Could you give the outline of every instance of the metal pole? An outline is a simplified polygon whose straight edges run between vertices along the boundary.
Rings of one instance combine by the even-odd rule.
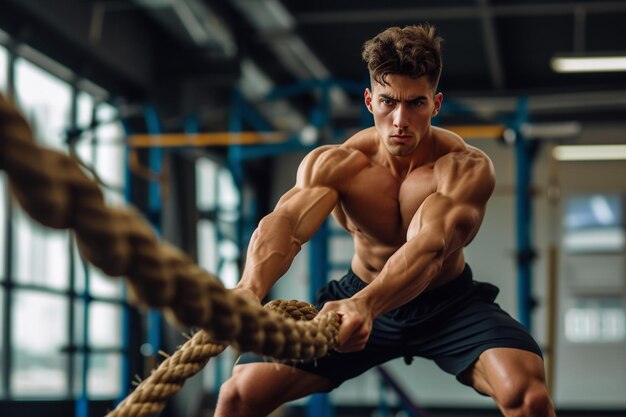
[[[309,243],[309,289],[311,301],[314,301],[318,289],[322,286],[326,284],[329,267],[328,250],[328,245],[330,233],[327,220],[320,227]],[[328,394],[324,393],[319,393],[311,395],[307,405],[307,417],[314,417],[322,416],[326,417],[334,417],[334,410]]]
[[[161,331],[162,317],[158,310],[150,309],[147,315],[147,335],[148,343],[151,348],[151,360],[149,364],[152,368],[156,367],[156,356],[161,346]],[[151,180],[148,184],[148,209],[149,217],[153,226],[160,236],[162,232],[162,222],[161,185]],[[145,106],[144,113],[148,133],[156,135],[162,133],[157,111],[155,107],[151,106]],[[153,147],[148,150],[149,165],[151,172],[162,172],[163,156],[163,149],[158,147]]]
[[[0,221],[5,221],[6,228],[5,233],[6,242],[5,253],[4,287],[3,308],[3,327],[2,338],[4,349],[3,348],[2,365],[3,372],[2,379],[2,386],[4,393],[5,399],[11,399],[11,386],[10,384],[13,365],[12,356],[12,348],[11,341],[12,327],[11,313],[12,315],[13,263],[14,256],[13,240],[14,232],[12,219],[15,211],[15,204],[12,199],[8,187],[8,181],[5,181],[6,187],[5,191],[6,211],[6,218]],[[7,100],[15,104],[15,93],[14,89],[15,73],[15,60],[16,56],[15,51],[17,44],[14,40],[11,40],[8,48],[7,77]]]
[[[559,192],[558,165],[556,160],[551,156],[553,152],[549,152],[548,173],[548,185],[547,198],[549,206],[550,230],[550,242],[548,254],[548,266],[547,277],[548,281],[547,296],[547,315],[546,319],[547,347],[545,348],[548,359],[546,365],[546,380],[549,393],[553,394],[555,385],[556,349],[558,321],[558,261],[559,257],[558,244],[558,216]],[[553,146],[549,149],[552,150]]]
[[[81,393],[75,404],[75,415],[78,417],[86,417],[89,415],[88,390],[88,372],[90,360],[89,327],[89,311],[91,299],[90,296],[90,272],[87,264],[83,259],[82,263],[85,280],[84,291],[82,295],[83,309],[83,317],[84,315],[82,326],[83,335],[82,340],[82,350],[83,354],[82,358],[81,381]]]
[[[125,285],[121,285],[121,297],[123,302],[121,306],[121,348],[122,352],[120,382],[120,392],[116,400],[117,405],[126,398],[129,393],[130,379],[130,326],[130,310],[127,304],[127,290]],[[129,168],[129,148],[127,147],[124,152],[125,166],[126,168],[125,173],[124,196],[126,202],[132,202],[132,174]],[[122,126],[127,136],[131,133],[130,125],[126,120],[122,119]]]
[[[521,127],[528,119],[528,100],[523,96],[518,102],[518,109],[515,124],[516,137],[515,146],[516,172],[516,229],[517,251],[518,285],[518,304],[519,320],[527,329],[531,331],[531,311],[534,305],[532,294],[532,264],[535,257],[535,253],[532,244],[532,195],[531,191],[532,181],[532,166],[536,149],[536,142],[532,142],[523,136]]]

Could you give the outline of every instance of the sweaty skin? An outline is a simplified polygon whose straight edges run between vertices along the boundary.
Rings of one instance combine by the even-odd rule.
[[[311,152],[300,165],[295,186],[280,199],[274,211],[263,219],[252,237],[242,278],[236,289],[256,300],[264,298],[277,280],[285,273],[304,242],[310,239],[329,213],[353,236],[355,249],[352,265],[354,272],[369,285],[349,299],[326,303],[321,313],[336,311],[341,317],[338,351],[362,350],[369,336],[374,318],[411,300],[423,292],[452,280],[462,272],[465,264],[463,249],[476,235],[484,216],[487,202],[494,188],[495,178],[491,161],[483,152],[466,144],[459,136],[447,130],[431,126],[430,120],[439,110],[442,100],[425,77],[415,79],[392,74],[387,76],[388,85],[374,83],[373,90],[367,89],[364,94],[365,104],[374,116],[375,126],[360,132],[341,145],[323,146]]]

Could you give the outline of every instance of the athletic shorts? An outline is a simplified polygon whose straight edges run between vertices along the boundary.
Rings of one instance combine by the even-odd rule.
[[[375,318],[370,338],[362,351],[348,353],[330,352],[327,356],[312,361],[287,363],[292,366],[319,375],[332,381],[336,387],[345,381],[361,374],[371,368],[396,358],[403,357],[409,365],[413,357],[421,357],[433,360],[442,370],[456,376],[461,383],[468,384],[462,378],[462,373],[475,362],[482,352],[491,348],[515,348],[533,352],[542,357],[540,348],[525,328],[505,312],[494,301],[499,291],[495,285],[473,281],[471,270],[467,264],[460,276],[450,282],[421,294],[410,302]],[[350,270],[341,280],[330,282],[318,292],[317,308],[321,308],[326,301],[349,298],[367,285]],[[247,353],[241,356],[237,364],[271,361],[270,359]]]

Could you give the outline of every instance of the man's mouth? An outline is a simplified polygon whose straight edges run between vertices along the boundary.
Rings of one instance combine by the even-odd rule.
[[[395,142],[404,143],[408,142],[411,138],[411,136],[409,135],[391,135],[391,139],[395,141]]]

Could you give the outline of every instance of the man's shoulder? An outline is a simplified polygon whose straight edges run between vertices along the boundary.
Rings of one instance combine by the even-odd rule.
[[[449,130],[441,128],[435,128],[434,132],[436,136],[437,148],[437,156],[435,166],[444,167],[449,164],[453,164],[458,167],[480,165],[490,166],[492,162],[486,153],[479,149],[466,143],[461,136]]]
[[[361,150],[342,144],[340,145],[323,145],[309,152],[301,164],[298,173],[299,180],[305,183],[314,184],[338,185],[343,182],[353,177],[369,165],[369,159]]]
[[[378,151],[378,146],[379,142],[377,137],[377,133],[375,127],[369,127],[355,133],[340,146],[346,149],[350,149],[362,153],[365,157],[370,157]]]
[[[439,156],[436,161],[434,167],[436,172],[441,170],[446,171],[450,170],[457,171],[460,175],[463,171],[470,170],[474,171],[479,170],[487,175],[493,175],[493,165],[491,160],[487,154],[481,150],[471,146],[467,145],[463,148],[453,149]]]
[[[323,145],[316,148],[309,152],[303,161],[304,164],[312,164],[317,166],[334,165],[338,164],[343,165],[350,164],[359,160],[367,160],[366,156],[360,149],[344,144],[336,144],[334,145]]]
[[[495,173],[493,165],[491,161],[487,155],[479,149],[473,147],[469,147],[465,150],[455,151],[447,153],[437,160],[434,166],[434,174],[437,191],[467,202],[471,201],[483,204],[488,200],[495,186]]]
[[[376,138],[376,131],[374,127],[370,127],[359,131],[355,133],[344,142],[340,144],[328,145],[324,145],[317,148],[312,151],[307,155],[307,159],[317,162],[321,161],[322,163],[331,162],[335,163],[343,161],[348,161],[351,163],[369,163],[372,157],[378,150],[378,142]]]

